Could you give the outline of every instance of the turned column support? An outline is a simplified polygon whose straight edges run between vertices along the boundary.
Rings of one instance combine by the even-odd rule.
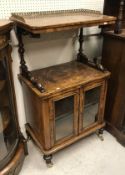
[[[106,70],[104,68],[96,57],[95,59],[94,57],[93,61],[89,60],[87,56],[83,53],[83,43],[84,41],[83,28],[80,28],[79,41],[79,51],[77,57],[77,61],[81,62],[90,66],[99,70],[104,71]]]
[[[19,47],[18,51],[20,58],[20,69],[21,75],[22,75],[32,83],[40,92],[44,92],[45,90],[41,83],[39,83],[37,78],[34,77],[28,69],[27,65],[26,64],[26,60],[25,62],[24,55],[25,51],[22,37],[24,31],[22,29],[18,28],[17,29],[17,34],[19,43],[18,46]]]
[[[87,64],[88,62],[88,58],[87,57],[83,52],[83,47],[84,37],[83,32],[83,28],[80,28],[79,41],[79,51],[77,57],[77,61]]]
[[[30,76],[30,71],[29,73],[28,68],[25,61],[24,56],[25,51],[23,42],[22,37],[22,30],[21,29],[17,29],[18,40],[19,42],[18,47],[19,47],[18,51],[20,58],[20,69],[21,75],[22,75],[27,78],[31,77]]]
[[[122,32],[122,23],[123,17],[123,13],[125,2],[125,0],[120,0],[120,4],[118,16],[116,22],[115,26],[114,33],[119,34]]]

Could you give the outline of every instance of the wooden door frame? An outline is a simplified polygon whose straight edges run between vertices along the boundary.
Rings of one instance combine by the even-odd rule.
[[[62,143],[75,137],[78,135],[78,129],[79,125],[78,127],[79,113],[79,89],[77,89],[70,92],[62,93],[61,94],[56,96],[49,100],[50,112],[50,126],[51,130],[50,128],[51,134],[50,132],[51,147],[56,146],[54,145],[62,144]],[[56,101],[67,98],[67,97],[71,97],[69,96],[74,96],[74,111],[73,126],[73,135],[68,136],[61,139],[57,141],[54,140],[56,140],[55,137],[55,109],[54,105],[55,101]]]
[[[95,84],[91,83],[89,84],[82,87],[81,86],[80,93],[80,105],[79,120],[79,134],[81,134],[86,131],[86,130],[91,129],[103,123],[104,121],[104,117],[105,101],[107,89],[107,85],[106,81],[102,81],[98,82],[100,81],[93,83]],[[95,122],[89,126],[88,126],[85,128],[83,128],[83,117],[84,109],[83,109],[85,98],[85,92],[86,92],[92,89],[96,88],[97,87],[101,87],[100,97],[98,111],[98,118],[97,122]]]

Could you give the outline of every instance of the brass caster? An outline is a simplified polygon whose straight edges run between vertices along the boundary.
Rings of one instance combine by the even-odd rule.
[[[97,131],[97,135],[101,141],[104,141],[103,132],[103,128],[102,128]]]
[[[52,168],[53,167],[53,163],[52,162],[50,163],[46,163],[46,164],[48,168]]]
[[[46,162],[47,167],[50,168],[54,165],[53,164],[51,160],[52,160],[52,155],[44,155],[43,158]]]
[[[104,138],[102,134],[99,134],[98,136],[101,141],[104,141]]]

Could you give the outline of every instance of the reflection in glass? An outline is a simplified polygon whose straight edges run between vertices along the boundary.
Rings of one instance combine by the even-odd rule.
[[[55,102],[55,129],[56,141],[65,137],[73,135],[73,125],[74,109],[74,96],[70,96],[70,97],[65,98]]]
[[[11,89],[8,78],[7,74],[8,74],[6,66],[6,62],[5,59],[1,59],[3,60],[0,60],[0,161],[2,160],[10,153],[14,146],[16,142],[16,138],[17,136],[15,124],[13,111],[12,98]]]
[[[84,110],[83,117],[83,128],[85,128],[92,124],[98,120],[98,112],[100,97],[100,87],[96,87],[96,88],[86,91],[85,94]]]

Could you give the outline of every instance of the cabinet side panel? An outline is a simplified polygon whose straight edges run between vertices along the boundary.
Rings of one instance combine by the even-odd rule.
[[[40,99],[34,94],[33,93],[30,89],[30,88],[26,86],[26,84],[22,82],[23,89],[24,101],[25,107],[26,121],[30,126],[33,132],[33,133],[38,141],[43,145],[44,144],[43,131],[43,126],[41,118],[42,118],[42,107]]]
[[[41,134],[43,135],[44,140],[44,144],[43,148],[46,150],[49,150],[51,147],[51,134],[52,132],[50,128],[51,128],[51,124],[53,124],[53,120],[50,119],[50,106],[49,99],[45,100],[42,100],[41,98],[42,113],[40,120],[41,120],[43,128],[41,129],[43,129]]]
[[[111,71],[111,77],[109,81],[107,97],[106,109],[105,116],[108,122],[112,123],[112,125],[114,125],[119,128],[121,124],[121,122],[119,121],[123,120],[124,112],[125,95],[124,91],[125,87],[124,74],[125,76],[125,62],[124,60],[125,54],[124,50],[125,46],[125,42],[117,38],[114,38],[110,36],[105,36],[104,40],[103,53],[102,62],[105,67],[110,71]]]

